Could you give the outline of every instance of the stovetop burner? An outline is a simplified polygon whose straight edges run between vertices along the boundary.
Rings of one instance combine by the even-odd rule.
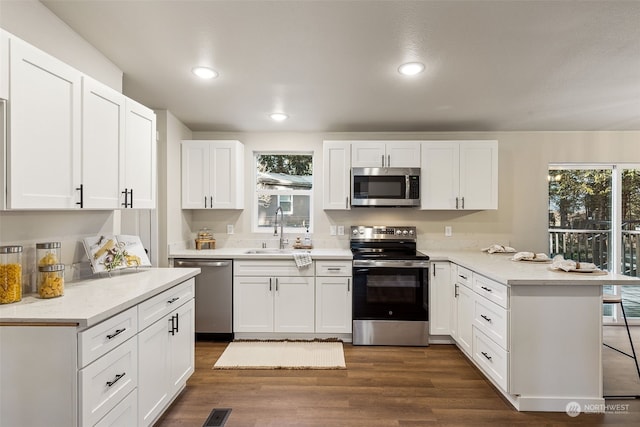
[[[379,260],[429,260],[428,256],[416,250],[416,227],[408,226],[393,227],[385,226],[352,226],[350,244],[354,259],[360,260],[364,259]]]

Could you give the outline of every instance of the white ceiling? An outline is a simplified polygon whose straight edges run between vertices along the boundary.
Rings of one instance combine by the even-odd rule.
[[[499,131],[562,130],[640,130],[640,1],[450,1],[237,1],[41,0],[52,11],[124,71],[124,93],[153,108],[167,109],[194,131]],[[427,71],[410,79],[397,74],[397,67],[405,61],[425,62]],[[216,80],[198,81],[189,71],[198,64],[213,67],[221,74]],[[291,118],[278,124],[268,119],[268,113],[284,110]]]

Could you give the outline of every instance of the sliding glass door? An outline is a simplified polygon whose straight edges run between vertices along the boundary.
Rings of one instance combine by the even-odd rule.
[[[640,254],[640,165],[617,164],[605,165],[571,164],[558,164],[549,166],[549,250],[551,257],[561,253],[566,259],[595,263],[599,268],[626,275],[639,276],[638,265]],[[605,287],[605,291],[622,295],[628,318],[640,319],[640,287],[624,286],[622,287]],[[620,320],[617,306],[609,306],[605,308],[605,320],[615,322]]]

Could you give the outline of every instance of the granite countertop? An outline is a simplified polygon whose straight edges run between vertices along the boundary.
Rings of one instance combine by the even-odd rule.
[[[193,249],[173,249],[168,258],[213,259],[235,259],[239,260],[256,259],[289,259],[293,260],[293,252],[309,252],[313,260],[352,260],[352,254],[350,250],[344,249],[328,249],[294,250],[283,253],[278,253],[276,249],[266,249],[267,253],[262,253],[258,254],[246,252],[256,250],[260,251],[262,249],[250,248],[221,248],[219,249],[203,249],[199,250]]]
[[[490,254],[479,251],[436,251],[420,250],[429,256],[431,261],[449,261],[467,268],[496,281],[510,286],[519,285],[565,285],[569,284],[592,285],[631,285],[640,286],[640,278],[608,273],[604,274],[553,271],[549,269],[550,263],[531,262],[521,261],[511,261],[513,254],[500,253]]]
[[[75,282],[66,283],[64,295],[58,298],[42,299],[32,294],[23,297],[22,301],[10,304],[0,305],[0,324],[40,323],[45,324],[76,324],[81,328],[90,327],[104,320],[199,274],[200,268],[153,268],[119,273],[110,277],[104,277]]]

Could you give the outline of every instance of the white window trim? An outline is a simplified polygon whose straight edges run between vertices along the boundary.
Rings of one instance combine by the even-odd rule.
[[[255,167],[257,163],[257,156],[262,155],[311,155],[312,169],[314,173],[311,177],[311,181],[312,185],[311,190],[261,190],[261,193],[275,195],[309,196],[309,219],[310,225],[307,227],[283,227],[284,233],[291,234],[299,234],[305,232],[308,227],[309,233],[313,233],[314,219],[314,203],[315,173],[316,169],[315,158],[315,151],[253,151],[252,174],[252,189],[253,187],[252,198],[251,229],[253,233],[269,234],[273,235],[273,229],[270,227],[258,227],[257,185],[257,168]],[[280,228],[278,224],[278,233]]]

